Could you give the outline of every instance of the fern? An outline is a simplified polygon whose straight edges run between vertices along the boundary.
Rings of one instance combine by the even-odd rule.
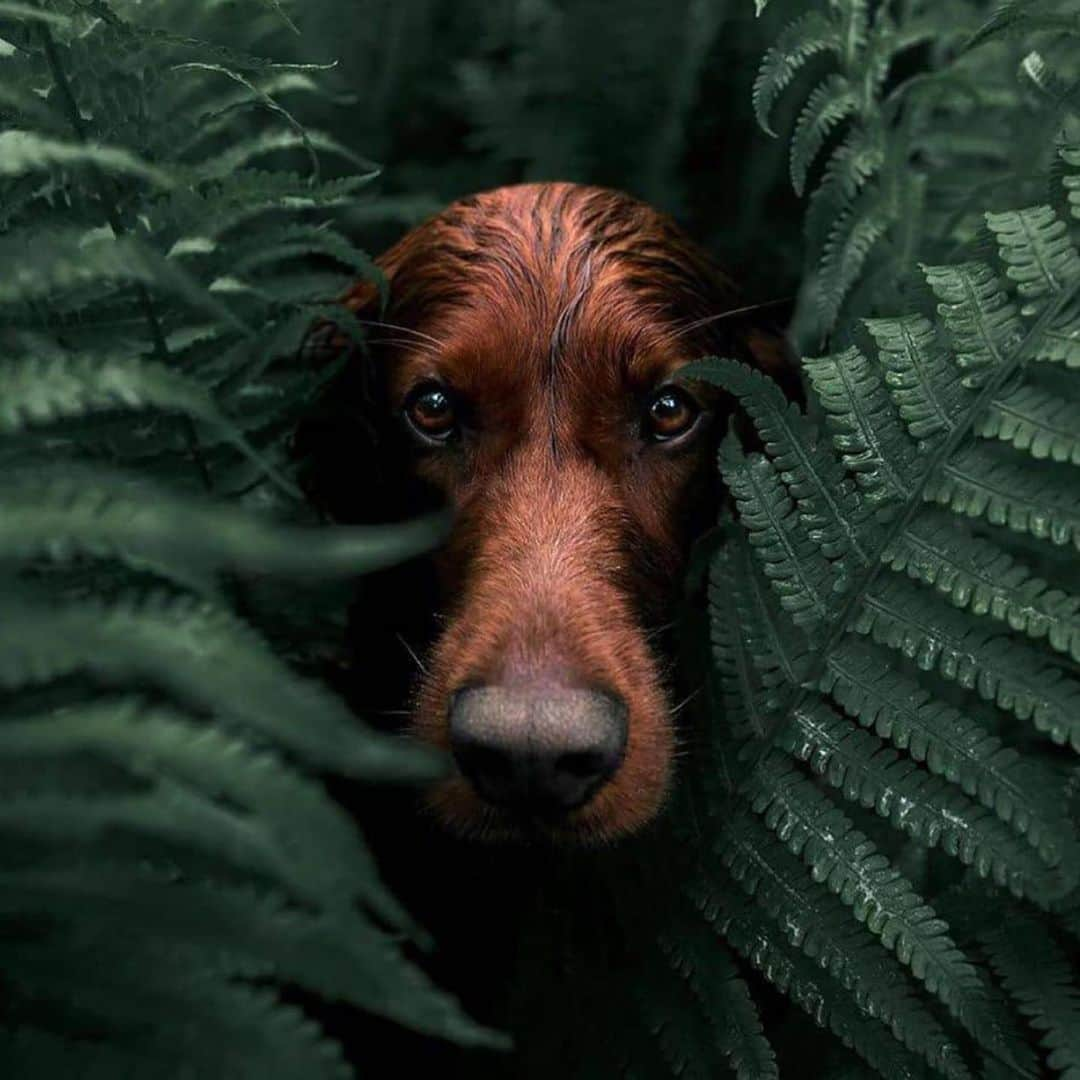
[[[879,1073],[1008,1076],[1075,1071],[1076,981],[1057,912],[1073,909],[1080,886],[1080,861],[1073,784],[1080,683],[1076,670],[1076,394],[1072,342],[1080,332],[1080,263],[1072,173],[1055,170],[1065,188],[1038,205],[993,209],[948,260],[928,260],[908,294],[914,310],[898,317],[877,301],[873,316],[839,327],[830,350],[803,360],[809,399],[805,410],[737,361],[711,358],[690,366],[681,376],[714,383],[735,396],[756,431],[755,449],[743,449],[730,433],[719,454],[720,473],[732,497],[712,560],[709,594],[717,711],[723,719],[702,784],[716,830],[689,891],[730,947]],[[886,175],[930,128],[915,88],[890,92],[912,103],[904,123],[882,110],[887,57],[911,43],[919,11],[837,1],[792,23],[766,58],[754,92],[762,122],[810,58],[828,54],[840,67],[813,91],[791,137],[797,187],[808,176],[834,116],[852,125],[825,168],[823,184],[839,225],[823,239],[823,267],[810,286],[820,310],[817,334],[834,326],[851,288],[873,274],[874,246],[895,235],[899,222],[887,212],[876,227],[873,207],[897,207],[899,177]],[[941,54],[980,57],[1010,33],[1074,32],[1060,5],[1006,6],[980,34],[942,39]],[[1065,148],[1059,164],[1077,164]]]
[[[269,574],[292,581],[349,578],[415,555],[436,540],[443,526],[435,518],[394,527],[319,529],[300,495],[286,439],[324,377],[293,359],[311,321],[333,315],[346,333],[360,329],[333,301],[357,274],[376,278],[372,262],[332,221],[378,171],[330,135],[306,128],[288,96],[330,97],[319,81],[325,65],[280,64],[257,55],[289,20],[277,2],[247,11],[248,42],[214,44],[229,22],[213,4],[1,3],[0,259],[0,455],[4,476],[0,502],[0,742],[4,1004],[0,1060],[12,1075],[352,1076],[342,1048],[282,995],[289,986],[461,1044],[503,1045],[501,1037],[473,1023],[402,951],[402,942],[430,943],[384,884],[354,822],[331,800],[315,773],[346,774],[367,783],[428,779],[444,768],[435,755],[369,729],[328,690],[286,664],[263,633],[276,634],[255,583]],[[356,166],[355,174],[321,179],[323,154]],[[319,627],[309,627],[307,648],[318,648]],[[167,29],[180,15],[185,34]]]

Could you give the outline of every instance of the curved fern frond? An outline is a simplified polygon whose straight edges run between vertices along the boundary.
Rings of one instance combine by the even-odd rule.
[[[917,449],[903,426],[880,373],[857,349],[852,348],[839,355],[804,360],[804,366],[827,414],[827,421],[834,434],[834,444],[868,499],[878,504],[905,499],[911,487]]]
[[[738,504],[741,517],[749,530],[751,543],[785,610],[789,611],[797,625],[809,628],[827,617],[833,591],[831,566],[815,545],[800,535],[797,525],[797,511],[772,463],[762,455],[744,456],[733,439],[728,438],[721,452],[721,471]]]
[[[835,28],[825,16],[817,12],[808,12],[786,27],[764,57],[753,86],[753,104],[759,125],[766,133],[776,136],[769,123],[775,101],[792,81],[803,66],[814,56],[826,51],[836,51],[839,45]]]
[[[849,639],[832,654],[820,687],[832,695],[850,716],[927,767],[934,774],[941,775],[990,808],[1019,833],[1029,835],[1032,844],[1045,848],[1045,859],[1052,860],[1058,835],[1065,833],[1060,789],[1034,777],[1028,778],[1016,751],[951,705],[936,699],[931,692],[893,668],[887,656],[870,644]]]
[[[142,160],[124,148],[82,143],[74,143],[46,137],[31,131],[10,129],[0,133],[0,176],[17,176],[36,171],[47,171],[51,169],[90,166],[105,173],[139,178],[162,188],[174,187],[175,181],[164,169]]]
[[[750,415],[769,455],[798,506],[800,521],[828,559],[838,559],[850,551],[862,564],[869,560],[859,528],[868,518],[858,493],[851,484],[841,464],[822,442],[818,430],[794,402],[789,402],[777,385],[761,373],[737,361],[709,358],[680,369],[680,377],[707,380],[733,393]]]
[[[779,1076],[775,1054],[764,1033],[761,1019],[750,991],[727,950],[717,938],[705,920],[695,910],[690,918],[680,920],[676,933],[668,932],[661,935],[659,943],[673,968],[684,979],[712,1026],[718,1049],[734,1071],[738,1080],[774,1080]]]
[[[821,82],[810,95],[797,120],[792,139],[790,167],[792,182],[797,194],[803,194],[808,173],[830,133],[842,122],[855,114],[859,104],[856,90],[842,74],[832,74]]]
[[[1013,1049],[1003,1039],[1004,1026],[997,1017],[977,970],[951,939],[947,924],[927,905],[885,855],[832,803],[787,760],[768,753],[757,770],[752,805],[765,822],[808,867],[815,881],[824,883],[852,909],[853,915],[881,940],[988,1050],[1005,1062],[1014,1062]]]
[[[885,369],[885,380],[898,410],[913,439],[926,440],[950,433],[970,402],[972,394],[953,365],[932,323],[922,315],[893,319],[867,319],[864,323],[876,342],[880,360]]]
[[[0,522],[0,561],[45,556],[59,560],[79,554],[127,559],[137,566],[150,566],[181,583],[216,591],[207,582],[215,571],[285,574],[295,579],[342,578],[368,572],[408,559],[434,545],[445,523],[439,515],[401,525],[318,529],[278,524],[226,506],[199,499],[176,496],[119,473],[69,468],[12,471],[0,484],[0,503],[6,510]]]
[[[987,225],[996,237],[1000,254],[1006,265],[1009,278],[1017,283],[1017,292],[1026,303],[1022,309],[1024,315],[1037,315],[1046,300],[1080,279],[1080,256],[1070,240],[1066,226],[1049,206],[1034,206],[1020,210],[986,215]]]
[[[916,984],[897,961],[883,964],[880,946],[871,931],[852,921],[850,912],[840,899],[817,887],[797,858],[757,820],[743,814],[726,824],[721,848],[723,865],[746,894],[756,900],[777,923],[790,943],[816,962],[850,992],[858,1006],[890,1028],[896,1037],[913,1053],[925,1055],[929,1065],[944,1076],[961,1078],[969,1076],[958,1047],[947,1035],[930,1010],[919,999]]]

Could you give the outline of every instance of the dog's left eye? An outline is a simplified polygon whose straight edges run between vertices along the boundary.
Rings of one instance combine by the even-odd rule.
[[[413,428],[423,437],[428,439],[442,441],[447,439],[456,430],[457,422],[453,402],[449,392],[435,382],[427,382],[418,386],[409,394],[404,407],[405,414]]]
[[[653,440],[666,441],[676,438],[690,430],[699,416],[699,407],[689,394],[678,387],[670,386],[658,390],[649,403],[646,416],[646,432]]]

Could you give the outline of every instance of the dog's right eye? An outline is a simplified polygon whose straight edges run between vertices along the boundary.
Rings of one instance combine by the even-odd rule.
[[[407,419],[420,436],[428,440],[443,441],[449,438],[456,430],[457,424],[453,402],[449,392],[438,384],[433,382],[419,384],[407,397],[404,408]]]

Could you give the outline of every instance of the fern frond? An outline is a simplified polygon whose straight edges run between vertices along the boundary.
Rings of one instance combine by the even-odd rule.
[[[774,1080],[779,1075],[774,1051],[768,1041],[750,990],[725,947],[699,913],[695,911],[689,917],[680,921],[676,933],[668,932],[661,935],[659,943],[672,966],[686,982],[712,1026],[718,1049],[729,1062],[738,1080]]]
[[[79,308],[78,298],[62,296],[92,285],[99,288],[104,283],[115,286],[137,282],[174,296],[194,308],[244,333],[252,332],[233,312],[178,266],[135,238],[67,228],[53,231],[35,230],[31,233],[11,232],[0,241],[0,262],[14,270],[0,282],[0,305],[52,299],[62,309],[65,299]]]
[[[797,512],[773,464],[762,455],[744,456],[730,436],[721,451],[721,470],[725,481],[736,498],[741,520],[749,532],[751,543],[785,610],[790,612],[795,623],[808,628],[823,620],[827,615],[833,591],[831,566],[815,545],[799,533]]]
[[[885,380],[898,410],[912,437],[921,441],[932,439],[952,431],[958,419],[971,404],[972,391],[963,385],[960,374],[952,364],[933,325],[921,315],[893,319],[866,319],[865,325],[877,344],[879,359],[885,369]]]
[[[31,131],[10,129],[0,133],[0,176],[17,176],[36,171],[47,171],[51,169],[90,166],[107,174],[135,177],[162,188],[174,187],[175,181],[166,170],[142,160],[124,148],[64,141],[44,136]]]
[[[983,517],[989,522],[1058,545],[1071,544],[1080,548],[1080,501],[1075,484],[1062,475],[1050,470],[1036,470],[1023,461],[989,454],[981,447],[973,447],[956,453],[926,485],[923,497],[971,517]]]
[[[1080,661],[1080,598],[1049,585],[1030,568],[990,541],[969,535],[954,518],[945,514],[932,513],[919,515],[883,552],[882,558],[892,569],[906,572],[908,576],[947,595],[954,605],[1003,622],[1035,639],[1045,638],[1052,647]]]
[[[925,593],[900,578],[877,584],[865,597],[862,611],[855,622],[855,630],[902,652],[924,670],[934,670],[1015,714],[1021,720],[1031,719],[1037,729],[1050,735],[1054,742],[1080,750],[1080,684],[1032,647],[1019,644],[993,626],[988,627],[957,608],[929,607]]]
[[[986,438],[996,438],[1028,453],[1037,460],[1049,458],[1054,461],[1080,464],[1080,427],[1076,419],[1080,414],[1080,402],[1035,385],[1022,385],[993,400],[976,427],[978,434]]]
[[[297,488],[254,448],[234,423],[223,414],[207,391],[191,379],[153,361],[72,355],[61,358],[15,360],[0,364],[0,433],[14,433],[29,427],[110,412],[152,409],[183,415],[210,427],[224,440],[230,443],[289,495],[297,495]]]
[[[725,912],[715,916],[725,939],[765,978],[806,1012],[818,1026],[830,1029],[844,1045],[852,1049],[884,1076],[915,1080],[926,1075],[923,1061],[905,1047],[876,1019],[860,1008],[843,985],[811,959],[780,939],[770,918],[748,898],[742,905],[730,904]]]
[[[919,999],[917,986],[896,960],[884,960],[880,943],[870,931],[854,922],[842,900],[817,887],[799,860],[757,820],[743,813],[725,825],[721,850],[723,865],[742,890],[768,912],[789,942],[814,960],[852,994],[859,1007],[885,1025],[912,1053],[924,1055],[931,1067],[946,1077],[968,1077],[959,1048],[947,1035],[930,1010]]]
[[[858,493],[852,486],[841,464],[823,443],[816,427],[794,402],[789,402],[778,386],[760,372],[733,360],[710,358],[689,365],[679,372],[682,377],[707,380],[733,393],[750,415],[769,455],[798,506],[801,523],[828,559],[838,559],[850,551],[862,564],[869,560],[859,526],[865,524],[867,516]]]
[[[1026,915],[1009,917],[1008,924],[983,934],[981,940],[987,951],[992,967],[1033,1028],[1045,1034],[1040,1044],[1048,1052],[1047,1065],[1070,1080],[1080,1079],[1080,993],[1077,989],[1074,969],[1067,955],[1044,925]]]
[[[793,187],[798,195],[803,195],[808,172],[816,159],[830,133],[842,122],[855,114],[858,107],[858,98],[856,90],[843,75],[834,73],[822,81],[810,95],[797,120],[792,138],[790,168]]]
[[[506,1040],[464,1018],[451,999],[433,987],[417,968],[402,961],[391,940],[363,920],[337,912],[312,914],[284,903],[280,897],[242,887],[213,884],[177,883],[172,876],[142,868],[122,869],[97,863],[92,873],[79,863],[52,868],[0,871],[0,911],[9,916],[28,911],[46,912],[64,922],[93,926],[98,941],[123,940],[151,920],[155,945],[173,945],[206,955],[208,963],[221,954],[242,965],[240,970],[269,972],[334,1000],[345,1001],[418,1030],[474,1045],[504,1046]],[[26,964],[7,976],[21,979],[45,972],[43,950],[27,950]],[[125,996],[130,1008],[138,994]],[[87,965],[90,972],[101,965]]]
[[[182,703],[220,716],[226,723],[259,738],[262,733],[275,744],[318,766],[362,778],[395,775],[420,778],[441,774],[442,766],[425,749],[367,731],[340,701],[315,684],[299,678],[273,656],[256,635],[237,620],[211,604],[186,597],[159,593],[109,604],[86,602],[51,611],[12,600],[5,605],[10,618],[0,628],[0,684],[9,688],[37,684],[73,673],[89,672],[108,682],[126,679],[147,680],[170,692]]]
[[[759,125],[766,133],[775,136],[769,121],[775,101],[792,81],[803,66],[815,55],[837,49],[838,43],[835,28],[825,16],[817,12],[808,12],[786,27],[766,54],[754,82],[753,93],[753,104]]]
[[[985,263],[969,262],[953,266],[923,266],[922,270],[931,289],[939,301],[937,309],[953,345],[954,361],[965,373],[965,386],[978,387],[995,370],[1001,367],[1007,354],[1014,351],[1024,336],[1018,313],[997,275]]]
[[[1000,254],[1007,268],[1008,277],[1017,283],[1017,292],[1026,302],[1021,310],[1024,315],[1037,315],[1047,299],[1080,280],[1080,257],[1071,241],[1065,224],[1049,206],[1034,206],[1020,210],[986,215],[987,225],[996,238]]]
[[[823,246],[818,279],[815,283],[817,303],[824,325],[832,325],[840,311],[846,298],[863,273],[871,252],[888,231],[893,219],[892,213],[876,191],[866,189],[836,220],[829,232]]]
[[[826,796],[787,761],[773,753],[766,755],[756,773],[752,805],[765,822],[808,867],[814,881],[823,883],[852,909],[855,918],[866,925],[914,974],[992,1054],[1010,1063],[1013,1059],[1012,1048],[1003,1039],[1004,1028],[985,992],[977,970],[951,939],[947,926],[922,899],[900,873]]]
[[[833,440],[847,467],[855,476],[867,499],[878,504],[904,499],[911,488],[915,466],[916,450],[887,391],[882,374],[857,349],[851,348],[838,355],[803,360],[804,366],[826,412],[828,424],[834,432]]]
[[[912,679],[895,670],[887,656],[868,643],[848,639],[831,654],[821,685],[854,719],[922,763],[933,773],[944,777],[988,807],[1036,846],[1056,843],[1056,836],[1069,831],[1064,819],[1059,787],[1046,783],[1041,775],[1029,777],[1019,762],[1018,753],[954,707],[938,699]],[[1045,859],[1053,858],[1053,848],[1046,848]]]
[[[995,883],[1009,888],[1016,895],[1038,898],[1067,891],[1047,871],[1047,867],[1035,859],[1031,850],[988,809],[977,804],[939,777],[920,769],[916,763],[836,713],[823,702],[817,700],[799,708],[779,736],[778,745],[803,761],[843,793],[845,798],[875,812],[928,848],[938,846]],[[1062,861],[1060,844],[1048,841],[1039,854],[1053,867]]]
[[[180,713],[131,698],[115,698],[22,719],[5,718],[5,736],[0,745],[0,770],[4,775],[5,801],[49,788],[47,762],[82,753],[90,760],[111,760],[149,785],[167,777],[169,788],[162,804],[146,797],[147,815],[130,818],[134,831],[176,825],[164,807],[188,810],[193,792],[248,813],[250,838],[223,850],[229,833],[212,829],[207,835],[208,849],[224,859],[249,851],[253,837],[266,830],[265,849],[277,849],[283,875],[298,897],[327,908],[359,898],[389,926],[416,931],[412,921],[380,881],[377,870],[348,817],[311,781],[288,769],[270,751],[259,752],[210,725],[195,723]],[[28,760],[38,763],[33,775],[18,774],[12,766]],[[198,838],[198,830],[176,837],[181,844]],[[81,819],[67,822],[67,827],[85,829],[89,823]],[[118,806],[112,800],[102,807],[105,813],[115,814]],[[83,814],[95,809],[85,796]]]
[[[81,553],[102,557],[120,557],[141,566],[148,565],[186,585],[199,585],[214,591],[207,583],[215,571],[285,574],[295,579],[349,577],[409,559],[431,546],[440,533],[440,518],[418,519],[404,525],[321,529],[281,525],[229,507],[194,498],[177,496],[122,474],[72,467],[13,471],[0,483],[0,501],[6,512],[0,523],[0,561],[44,555],[61,561]]]

